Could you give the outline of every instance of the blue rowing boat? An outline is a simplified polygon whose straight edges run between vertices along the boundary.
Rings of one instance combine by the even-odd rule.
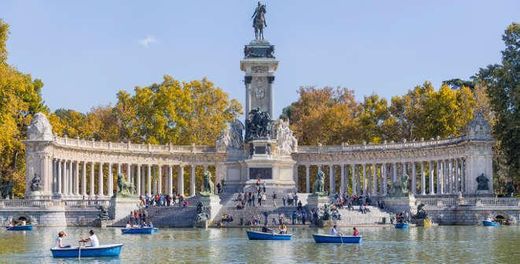
[[[340,243],[357,244],[362,242],[362,236],[345,236],[333,235],[317,234],[313,234],[313,237],[316,243]]]
[[[291,240],[292,236],[292,234],[286,234],[268,233],[256,231],[249,231],[248,229],[247,234],[249,240]]]
[[[481,223],[483,223],[483,226],[492,227],[496,227],[500,225],[498,222],[490,220],[485,220]]]
[[[407,223],[396,223],[395,226],[396,229],[407,229],[409,226],[409,224]]]
[[[51,251],[54,258],[70,258],[93,257],[116,257],[120,255],[123,244],[111,244],[109,245],[104,245],[97,247],[82,247],[60,248],[51,248]]]
[[[144,227],[142,228],[125,228],[121,229],[122,233],[125,234],[152,234],[156,232],[158,232],[158,230],[157,228],[149,227]]]
[[[32,225],[20,225],[16,226],[8,226],[7,225],[6,230],[11,231],[31,231],[33,229]]]

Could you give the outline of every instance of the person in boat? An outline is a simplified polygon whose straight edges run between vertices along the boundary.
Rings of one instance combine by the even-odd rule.
[[[265,233],[271,233],[272,231],[273,230],[267,227],[269,226],[265,225],[263,226],[261,231]]]
[[[60,231],[58,234],[58,238],[57,236],[55,247],[58,248],[69,248],[72,246],[68,245],[64,245],[63,242],[64,237],[68,235],[63,231]]]
[[[279,228],[279,234],[287,234],[287,226],[283,223],[282,223]]]
[[[140,227],[141,228],[148,226],[146,225],[148,224],[144,221],[143,221]]]
[[[332,235],[336,236],[340,233],[338,233],[336,225],[334,225],[330,230],[330,235]]]
[[[356,227],[353,227],[353,236],[359,236],[360,235],[359,232]]]
[[[127,221],[126,226],[126,228],[131,228],[132,226],[130,223],[130,221]]]
[[[151,221],[150,221],[148,225],[148,227],[153,228],[153,225]]]
[[[99,247],[99,241],[93,230],[90,230],[89,232],[90,236],[89,237],[85,239],[82,239],[78,242],[87,243],[85,242],[90,242],[90,247]]]
[[[23,226],[27,225],[26,220],[22,220],[20,224],[22,226]]]

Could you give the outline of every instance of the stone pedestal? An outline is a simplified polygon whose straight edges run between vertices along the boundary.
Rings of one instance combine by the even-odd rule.
[[[395,213],[410,211],[412,215],[417,214],[416,200],[414,195],[407,195],[409,196],[397,197],[386,197],[384,200],[386,208]]]
[[[202,202],[203,205],[209,209],[209,222],[212,222],[215,218],[222,207],[220,203],[220,197],[216,195],[212,195],[208,196],[200,196],[198,201]]]
[[[322,196],[316,195],[313,194],[313,195],[308,196],[307,201],[307,206],[310,211],[313,209],[317,208],[321,208],[325,206],[324,205],[329,203],[330,199],[326,196]]]
[[[243,162],[245,170],[245,186],[251,186],[256,185],[257,179],[261,180],[262,184],[265,184],[267,188],[272,188],[290,191],[294,191],[295,187],[294,174],[293,172],[295,163],[291,156],[286,156],[278,155],[278,153],[274,152],[277,148],[277,144],[276,140],[254,140],[249,142],[250,146],[254,146],[254,151],[251,151],[250,157]]]
[[[134,210],[138,209],[139,199],[136,197],[118,197],[114,196],[111,200],[111,206],[108,211],[110,217],[113,221],[115,223],[122,219],[123,219],[128,216],[132,210]]]

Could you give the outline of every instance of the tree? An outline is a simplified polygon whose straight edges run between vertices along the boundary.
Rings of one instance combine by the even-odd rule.
[[[340,144],[343,142],[359,142],[359,133],[355,118],[359,110],[359,106],[355,101],[353,91],[345,88],[338,88],[334,89],[329,87],[322,88],[308,87],[302,87],[299,91],[299,99],[291,105],[289,115],[291,123],[291,127],[299,141],[301,145],[331,144]]]
[[[30,75],[21,73],[7,64],[7,53],[6,42],[8,38],[9,28],[6,23],[0,20],[0,174],[1,182],[14,181],[14,194],[19,197],[25,192],[25,147],[22,141],[26,138],[26,129],[35,113],[48,111],[41,98],[41,90],[44,84],[39,80],[33,80]]]
[[[513,23],[506,29],[502,38],[506,46],[502,53],[502,64],[489,65],[485,68],[481,68],[473,78],[481,82],[487,86],[487,90],[492,108],[494,111],[496,119],[494,126],[494,132],[495,136],[499,141],[509,169],[509,174],[511,178],[520,179],[520,148],[520,45],[520,24]]]
[[[386,130],[390,124],[389,122],[384,122],[390,118],[390,112],[388,106],[387,100],[384,98],[380,98],[377,94],[373,94],[365,98],[361,106],[361,110],[359,116],[357,117],[360,127],[361,135],[364,141],[372,143],[379,143],[392,137],[393,136],[386,132],[390,132],[393,130]]]

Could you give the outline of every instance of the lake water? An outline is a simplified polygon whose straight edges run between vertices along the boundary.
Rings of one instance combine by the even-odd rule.
[[[293,241],[248,241],[244,229],[161,229],[158,233],[151,235],[122,235],[120,230],[115,228],[95,229],[101,244],[124,243],[120,258],[81,259],[81,263],[165,263],[170,262],[183,263],[329,263],[333,262],[390,263],[520,263],[520,226],[504,226],[496,228],[477,226],[438,226],[430,228],[411,228],[407,230],[397,230],[392,227],[360,227],[364,242],[359,245],[315,244],[312,238],[313,233],[327,231],[313,228],[295,228],[290,231],[294,234]],[[36,228],[32,231],[0,231],[0,263],[78,263],[78,259],[53,259],[49,250],[54,243],[55,236],[61,228]],[[63,229],[70,235],[64,240],[68,243],[76,244],[79,236],[87,236],[88,228],[69,228]],[[352,230],[345,228],[344,232]]]

